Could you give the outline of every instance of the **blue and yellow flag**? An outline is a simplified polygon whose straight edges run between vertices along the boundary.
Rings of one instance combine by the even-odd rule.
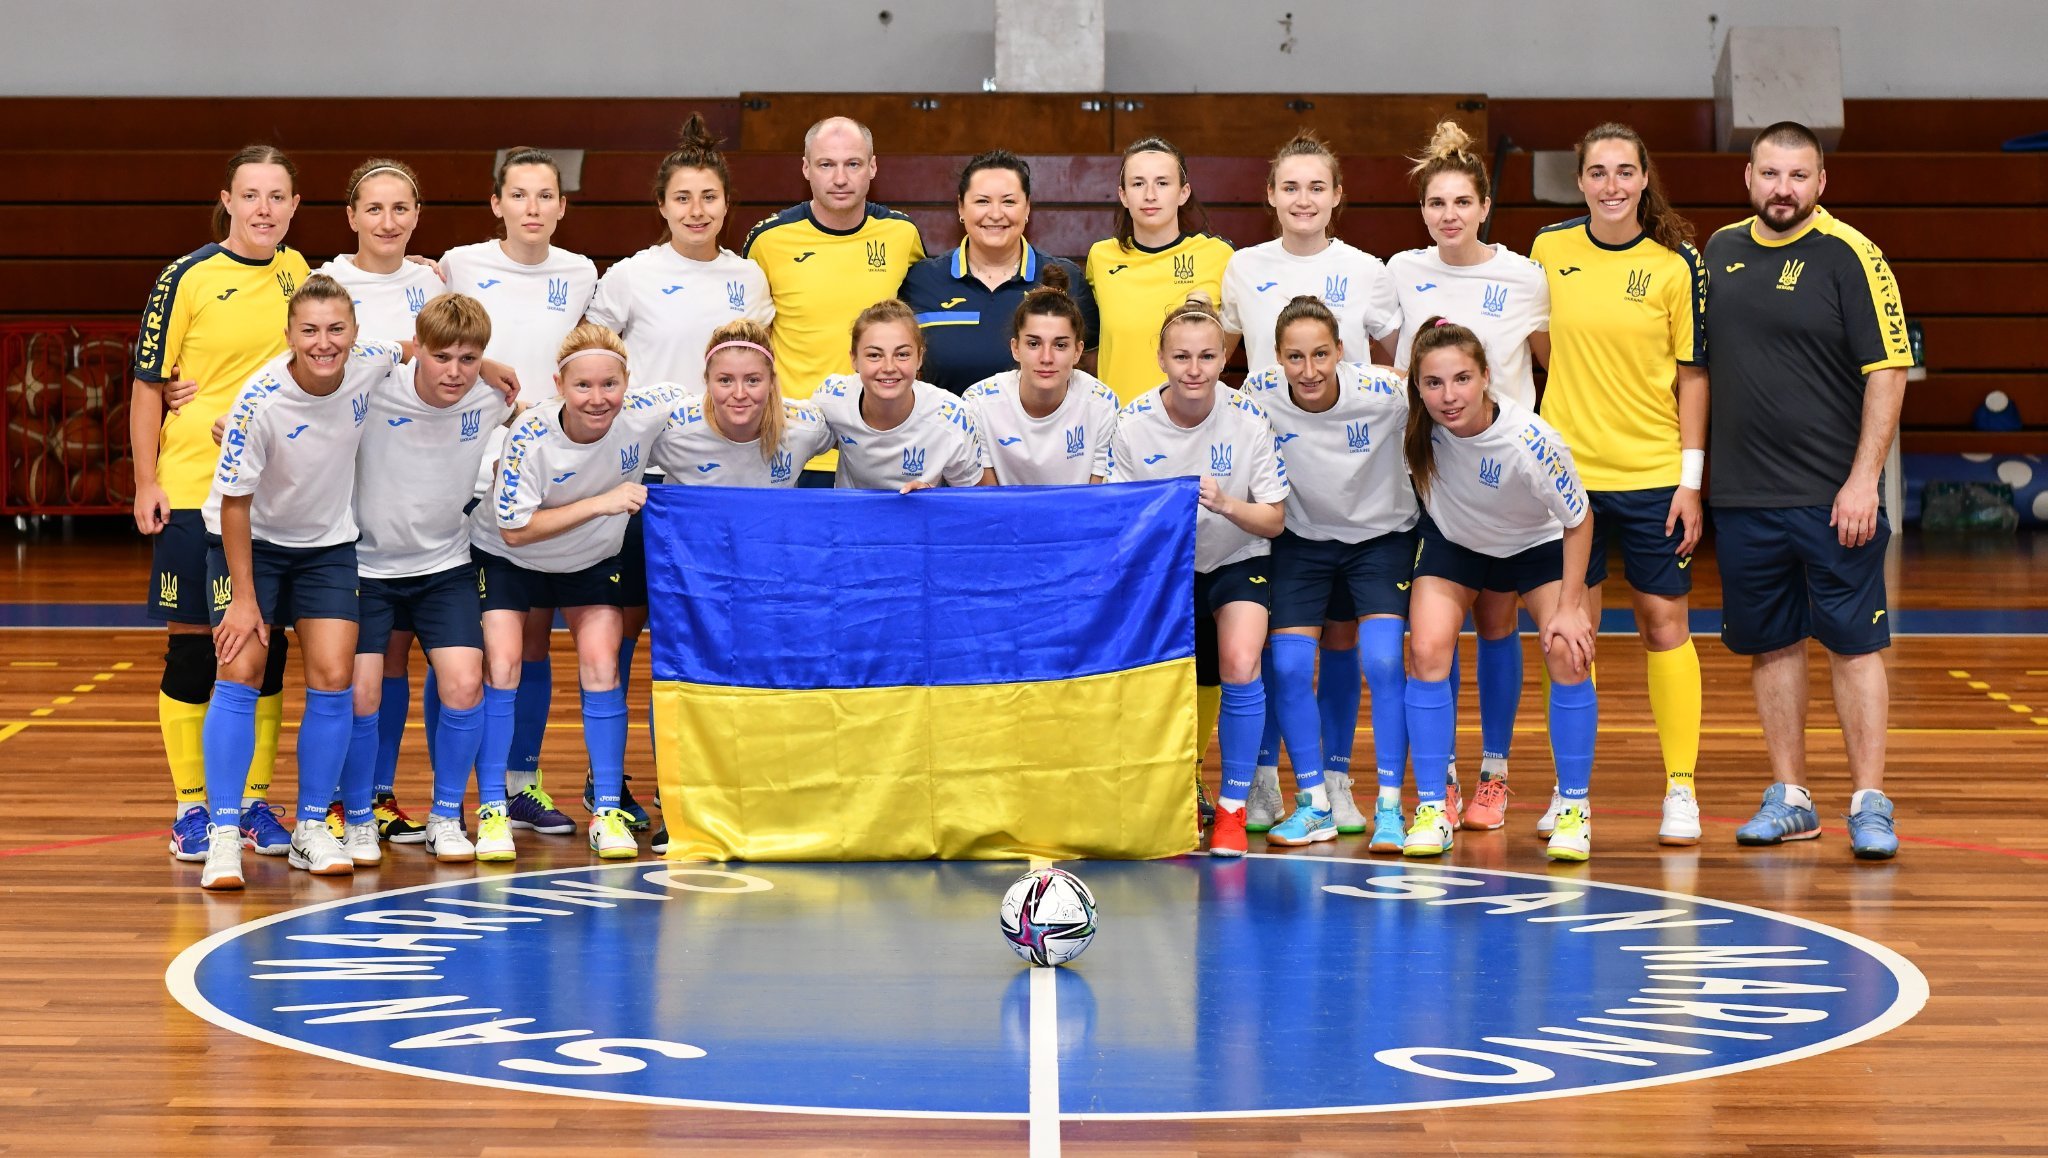
[[[1194,655],[1191,609],[1197,485],[1190,479],[1091,487],[938,489],[910,494],[656,486],[644,511],[652,633],[653,705],[662,806],[675,859],[819,860],[1164,857],[1196,847]]]

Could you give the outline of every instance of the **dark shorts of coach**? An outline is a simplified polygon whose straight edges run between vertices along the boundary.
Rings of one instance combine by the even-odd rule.
[[[447,647],[483,648],[480,611],[475,568],[467,564],[427,575],[392,579],[361,577],[359,583],[360,624],[357,654],[383,654],[394,630],[414,633],[425,652]]]
[[[1412,574],[1443,579],[1475,591],[1513,592],[1522,595],[1563,578],[1562,538],[1537,545],[1505,558],[1497,558],[1465,547],[1447,539],[1426,514],[1417,529],[1418,541]]]
[[[1308,539],[1285,530],[1273,540],[1271,559],[1271,628],[1319,627],[1326,619],[1355,618],[1372,615],[1407,615],[1417,533],[1413,529],[1384,535],[1359,543]]]
[[[1627,491],[1588,491],[1594,527],[1587,572],[1587,586],[1597,585],[1607,577],[1609,545],[1618,541],[1623,558],[1625,576],[1631,588],[1647,594],[1663,596],[1686,596],[1693,588],[1689,568],[1693,556],[1676,554],[1683,537],[1682,528],[1676,525],[1668,536],[1665,527],[1675,487]]]
[[[1890,642],[1883,569],[1885,548],[1892,532],[1881,511],[1873,538],[1856,549],[1841,546],[1827,506],[1791,508],[1716,508],[1714,512],[1718,564],[1723,586],[1722,642],[1735,654],[1759,655],[1789,647],[1811,637],[1837,655],[1861,655],[1883,650]]]
[[[289,548],[254,540],[251,544],[253,584],[263,623],[288,626],[304,619],[359,620],[357,560],[354,542],[314,548]],[[231,601],[230,574],[220,537],[206,535],[206,583],[211,624],[217,627],[224,619]]]
[[[471,554],[481,611],[515,611],[523,613],[538,608],[564,608],[588,606],[644,606],[644,594],[638,604],[626,603],[620,557],[614,556],[581,570],[556,574],[529,569],[473,546]]]
[[[1209,572],[1195,572],[1193,606],[1197,684],[1201,686],[1217,686],[1221,684],[1219,647],[1215,616],[1225,605],[1235,602],[1250,602],[1269,609],[1271,605],[1270,555],[1261,555],[1221,566]]]
[[[154,621],[198,625],[209,625],[208,539],[200,509],[181,509],[170,511],[166,526],[151,538],[152,560],[151,588],[147,603],[147,616]]]

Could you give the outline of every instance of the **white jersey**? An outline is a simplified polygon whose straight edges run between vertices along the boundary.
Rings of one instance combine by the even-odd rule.
[[[1499,414],[1483,432],[1462,439],[1437,426],[1432,433],[1434,468],[1425,507],[1444,537],[1475,552],[1502,559],[1561,537],[1566,529],[1580,525],[1590,510],[1568,446],[1549,423],[1511,399],[1495,394]]]
[[[1445,265],[1434,246],[1395,254],[1387,263],[1401,304],[1402,324],[1394,357],[1394,365],[1405,372],[1417,330],[1430,316],[1440,316],[1471,329],[1480,340],[1489,361],[1491,389],[1532,410],[1537,402],[1527,338],[1532,332],[1547,331],[1550,313],[1548,284],[1541,266],[1501,245],[1493,245],[1493,257],[1475,266]]]
[[[222,497],[253,495],[250,512],[251,538],[282,548],[316,548],[352,542],[359,536],[352,506],[356,456],[367,416],[371,387],[401,360],[398,346],[363,342],[349,350],[340,386],[330,395],[315,397],[299,386],[288,369],[291,353],[279,355],[249,379],[228,414],[214,480],[201,512],[208,533],[220,535]]]
[[[1356,543],[1412,528],[1419,520],[1419,509],[1406,468],[1403,445],[1408,407],[1405,381],[1387,369],[1353,363],[1338,364],[1338,396],[1329,410],[1310,414],[1295,403],[1283,371],[1276,366],[1246,378],[1242,391],[1265,411],[1286,462],[1292,492],[1286,503],[1286,529],[1305,539]]]
[[[1032,418],[1023,408],[1016,370],[1000,373],[970,386],[961,397],[973,414],[984,464],[995,469],[998,482],[1005,485],[1085,484],[1108,473],[1108,446],[1121,404],[1113,391],[1100,381],[1078,369],[1072,372],[1063,403],[1045,418]]]
[[[673,407],[661,432],[655,437],[650,461],[675,484],[760,488],[794,488],[805,463],[833,445],[834,437],[815,407],[787,400],[783,402],[785,420],[780,445],[769,459],[763,456],[759,439],[739,444],[724,437],[704,415],[710,403],[702,397],[684,397]]]
[[[389,274],[370,273],[357,268],[352,255],[340,255],[325,263],[318,272],[328,275],[351,291],[358,328],[358,340],[397,343],[415,338],[417,316],[425,304],[449,289],[427,265],[402,259],[398,270]]]
[[[678,395],[673,384],[629,389],[624,405],[603,437],[592,443],[575,443],[563,432],[561,398],[539,405],[522,417],[508,436],[490,495],[476,507],[471,519],[472,545],[531,570],[560,574],[589,568],[620,552],[630,515],[624,514],[598,516],[547,539],[516,548],[503,541],[502,530],[525,527],[538,509],[555,508],[604,494],[624,482],[638,482],[643,474],[646,451],[665,423]]]
[[[1220,316],[1226,328],[1243,336],[1248,371],[1256,372],[1277,363],[1275,326],[1281,310],[1293,296],[1310,295],[1321,298],[1338,320],[1340,337],[1348,359],[1370,361],[1370,339],[1386,339],[1401,329],[1401,308],[1385,265],[1376,257],[1335,238],[1317,255],[1302,258],[1287,252],[1277,239],[1233,253],[1222,277]]]
[[[862,382],[857,375],[831,375],[818,387],[811,399],[837,439],[839,459],[834,486],[844,489],[896,490],[914,479],[932,485],[977,486],[984,468],[972,413],[959,398],[927,382],[913,382],[914,398],[911,416],[889,431],[876,431],[861,415]]]
[[[1291,485],[1269,421],[1258,405],[1240,392],[1219,383],[1209,415],[1193,429],[1180,426],[1167,415],[1158,389],[1141,395],[1122,409],[1111,443],[1109,483],[1180,477],[1213,477],[1226,495],[1249,502],[1270,503],[1287,500]],[[1234,562],[1270,553],[1270,540],[1245,531],[1218,513],[1198,507],[1195,570],[1206,573]]]
[[[470,533],[465,509],[472,496],[475,477],[491,443],[490,432],[503,424],[510,411],[499,391],[479,380],[458,402],[440,408],[423,401],[416,387],[416,362],[394,366],[370,393],[369,416],[356,459],[356,509],[361,535],[357,549],[359,575],[381,579],[411,578],[439,573],[469,562]]]
[[[514,261],[496,240],[452,248],[440,260],[450,290],[476,298],[485,308],[492,321],[492,335],[484,356],[510,365],[518,375],[522,402],[539,403],[555,396],[554,379],[559,345],[584,316],[597,282],[595,266],[588,257],[551,247],[542,263],[529,266]]]
[[[704,357],[710,335],[718,327],[742,318],[769,325],[776,316],[765,274],[756,262],[723,249],[708,263],[686,258],[665,241],[616,262],[604,274],[586,311],[589,319],[617,331],[629,347],[633,372],[646,380],[673,382],[695,393],[703,390]]]

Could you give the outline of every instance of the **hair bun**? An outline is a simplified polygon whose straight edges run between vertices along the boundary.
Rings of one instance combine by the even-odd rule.
[[[1046,260],[1040,269],[1039,284],[1046,289],[1062,293],[1071,292],[1071,278],[1064,266],[1054,261]]]

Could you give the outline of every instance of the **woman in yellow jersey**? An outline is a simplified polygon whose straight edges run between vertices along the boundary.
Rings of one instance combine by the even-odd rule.
[[[134,519],[139,531],[153,539],[148,614],[167,625],[168,640],[159,698],[160,726],[177,796],[170,852],[180,860],[204,862],[207,851],[205,768],[201,734],[216,669],[209,613],[215,600],[207,580],[205,531],[201,513],[219,456],[212,429],[257,370],[286,350],[287,301],[310,272],[304,257],[282,245],[298,204],[295,167],[281,150],[254,144],[230,157],[213,220],[215,241],[171,263],[159,276],[141,320],[128,421],[134,448]],[[245,786],[241,826],[244,845],[264,855],[286,856],[292,839],[265,801],[276,753],[286,648],[281,636],[268,655],[257,706],[257,745]]]
[[[1700,832],[1694,782],[1701,719],[1701,676],[1688,625],[1691,558],[1702,531],[1701,488],[1708,409],[1703,317],[1708,272],[1690,240],[1692,228],[1666,201],[1642,138],[1625,125],[1607,123],[1590,130],[1577,146],[1578,180],[1589,213],[1540,232],[1529,254],[1544,270],[1551,298],[1549,380],[1540,411],[1572,448],[1593,510],[1595,534],[1587,578],[1590,614],[1597,623],[1609,542],[1620,543],[1640,634],[1648,651],[1649,696],[1667,774],[1660,843],[1694,845]],[[1555,794],[1538,832],[1553,827],[1560,800]]]
[[[1158,385],[1157,339],[1159,318],[1197,292],[1210,301],[1221,300],[1221,278],[1232,253],[1229,243],[1206,232],[1208,219],[1189,183],[1185,160],[1178,148],[1156,136],[1137,141],[1124,151],[1119,173],[1115,236],[1092,245],[1084,274],[1094,294],[1100,319],[1098,375],[1126,403]]]

